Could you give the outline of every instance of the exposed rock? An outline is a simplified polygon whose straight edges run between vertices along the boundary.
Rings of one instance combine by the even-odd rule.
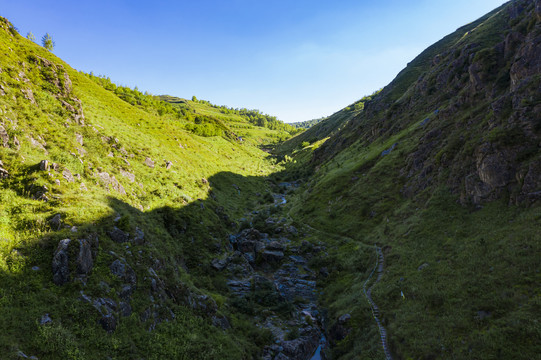
[[[44,325],[52,323],[53,320],[51,318],[47,312],[46,314],[41,317],[40,321],[40,325]]]
[[[13,143],[15,147],[15,150],[18,151],[19,151],[21,146],[20,147],[20,142],[16,136],[13,136]]]
[[[69,268],[69,264],[68,247],[71,241],[70,239],[65,239],[60,241],[56,250],[53,257],[52,264],[53,278],[53,282],[57,285],[62,285],[66,283],[70,280]]]
[[[132,312],[132,308],[130,304],[126,302],[120,302],[119,306],[120,310],[120,315],[124,317],[128,317],[131,316]]]
[[[520,85],[524,81],[530,77],[541,73],[541,37],[534,34],[536,32],[531,32],[522,43],[520,47],[517,51],[512,65],[510,70],[511,86],[511,91],[515,91]],[[536,8],[537,10],[537,3]]]
[[[40,161],[39,167],[41,171],[49,171],[50,169],[49,161],[47,160],[44,160]]]
[[[122,169],[120,169],[120,171],[121,175],[127,178],[133,183],[135,180],[135,175],[129,172]]]
[[[427,263],[423,263],[423,264],[419,266],[417,270],[420,271],[421,271],[428,267],[430,265]]]
[[[116,191],[120,193],[121,194],[126,195],[126,192],[122,185],[117,180],[114,175],[112,176],[110,175],[106,172],[101,172],[97,174],[101,181],[107,188],[110,192],[111,189]]]
[[[281,251],[283,252],[285,248],[283,245],[276,241],[271,241],[266,247],[267,250],[274,251]]]
[[[165,166],[167,170],[171,169],[173,164],[171,161],[167,161]]]
[[[222,271],[228,264],[228,263],[227,259],[221,259],[215,258],[217,259],[213,259],[211,263],[212,267],[219,271]]]
[[[0,179],[8,178],[9,176],[9,172],[7,170],[0,166]]]
[[[228,320],[225,316],[213,316],[212,318],[212,322],[213,326],[218,327],[224,330],[231,328],[231,326]]]
[[[303,329],[304,335],[296,339],[284,341],[280,344],[283,348],[283,353],[293,359],[309,359],[310,357],[315,351],[318,346],[319,342],[319,333],[316,329],[312,328]]]
[[[146,157],[145,162],[144,160],[145,165],[146,165],[151,168],[154,168],[155,166],[155,162],[151,160],[151,158],[150,157]]]
[[[348,325],[350,321],[351,317],[349,314],[345,314],[340,316],[337,322],[330,328],[329,333],[329,342],[333,345],[347,337],[351,330]]]
[[[229,280],[228,279],[227,284],[231,290],[236,296],[243,297],[247,295],[251,290],[251,281],[249,280]]]
[[[75,182],[75,180],[72,174],[69,169],[65,168],[62,173],[63,177],[69,182]]]
[[[123,231],[117,227],[115,225],[112,230],[107,232],[107,233],[111,239],[115,242],[120,243],[128,242],[130,240],[129,235],[129,233]]]
[[[264,262],[268,264],[275,264],[280,262],[284,257],[284,253],[281,251],[272,251],[266,250],[261,253],[261,256]]]
[[[145,240],[145,236],[144,231],[137,227],[136,226],[135,231],[130,240],[130,241],[136,245],[141,245],[143,244]]]
[[[55,214],[48,222],[52,230],[59,230],[61,226],[62,222],[61,221],[61,215],[59,214]]]
[[[2,146],[5,147],[9,147],[9,136],[5,128],[1,125],[0,126],[0,141],[2,142]]]
[[[111,333],[115,331],[117,326],[117,321],[115,317],[111,314],[107,314],[102,317],[99,321],[99,322],[103,329],[107,331],[109,333]]]
[[[91,270],[93,266],[92,246],[90,241],[86,239],[79,239],[79,250],[78,257],[76,262],[77,268],[77,273],[80,275],[87,275]]]
[[[391,150],[394,150],[397,145],[397,143],[394,143],[389,149],[382,151],[382,152],[380,156],[382,157],[387,155],[393,151]]]
[[[16,354],[16,355],[18,358],[34,360],[38,360],[39,359],[35,356],[29,356],[27,355],[23,352],[19,350]]]
[[[83,145],[83,136],[80,134],[75,134],[76,138],[76,140],[82,147]]]
[[[35,105],[36,104],[35,100],[34,95],[31,89],[21,89],[21,91],[23,94],[25,99],[30,101],[30,103]]]
[[[28,136],[28,140],[29,139],[32,146],[41,149],[46,154],[48,154],[48,152],[45,147],[46,145],[47,144],[43,144],[37,140],[32,137],[33,136]]]
[[[120,278],[127,283],[132,284],[130,285],[135,285],[137,281],[135,272],[130,266],[117,258],[110,266],[111,273],[116,276]]]

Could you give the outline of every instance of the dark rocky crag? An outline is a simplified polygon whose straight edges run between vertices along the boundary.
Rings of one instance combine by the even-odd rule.
[[[360,139],[362,145],[377,141],[384,141],[417,123],[424,129],[424,134],[409,154],[400,174],[406,179],[402,192],[410,197],[435,184],[447,185],[464,203],[480,204],[496,199],[509,192],[509,202],[515,204],[527,204],[540,198],[541,174],[541,161],[538,156],[541,140],[541,43],[540,1],[517,0],[503,6],[477,21],[458,30],[431,47],[421,54],[372,100],[366,103],[364,111],[345,125],[343,129],[318,149],[312,161],[314,165],[321,164]]]

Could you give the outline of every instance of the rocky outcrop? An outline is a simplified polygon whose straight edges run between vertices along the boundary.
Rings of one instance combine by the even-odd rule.
[[[99,172],[97,175],[103,185],[110,191],[112,190],[124,195],[126,195],[126,192],[123,186],[118,181],[115,177],[114,175],[110,175],[109,173],[105,172]]]
[[[9,136],[5,128],[1,125],[0,126],[0,144],[4,147],[9,147]]]
[[[68,249],[71,239],[65,239],[60,241],[54,254],[52,262],[53,282],[57,285],[62,285],[66,283],[70,280],[69,258]]]

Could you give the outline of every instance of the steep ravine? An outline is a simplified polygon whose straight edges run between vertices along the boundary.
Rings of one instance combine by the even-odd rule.
[[[268,360],[279,359],[283,360],[292,359],[305,360],[319,358],[320,342],[324,339],[322,327],[322,312],[318,305],[316,285],[318,274],[308,264],[311,259],[326,251],[323,245],[315,246],[303,239],[303,235],[280,214],[287,200],[284,194],[274,194],[274,204],[250,212],[243,221],[244,227],[239,233],[229,235],[229,243],[226,251],[212,261],[212,265],[215,270],[224,274],[227,280],[227,284],[233,296],[232,304],[240,311],[248,312],[253,311],[253,318],[258,327],[270,331],[274,343],[264,346],[262,359]],[[283,183],[282,188],[292,188],[293,184]]]

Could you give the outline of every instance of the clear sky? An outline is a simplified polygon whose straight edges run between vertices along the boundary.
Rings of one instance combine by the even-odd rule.
[[[8,18],[24,37],[30,30],[39,41],[46,32],[50,33],[56,43],[55,53],[76,69],[108,76],[115,82],[155,94],[166,94],[187,98],[193,95],[219,105],[257,109],[288,122],[308,120],[328,115],[388,84],[407,63],[428,46],[465,24],[475,20],[505,2],[501,0],[204,0],[0,0],[0,15]]]

